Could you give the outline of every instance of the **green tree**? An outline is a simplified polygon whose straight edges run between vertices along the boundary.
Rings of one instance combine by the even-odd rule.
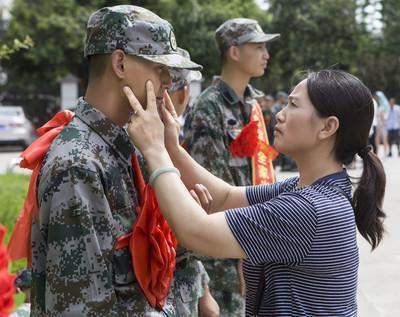
[[[339,0],[335,1],[325,0],[270,0],[270,9],[273,19],[272,24],[274,29],[282,34],[280,41],[271,46],[272,60],[270,71],[270,80],[274,83],[271,85],[277,89],[289,90],[293,76],[298,72],[310,69],[316,70],[329,67],[335,67],[354,72],[357,58],[360,30],[356,20],[356,0]]]

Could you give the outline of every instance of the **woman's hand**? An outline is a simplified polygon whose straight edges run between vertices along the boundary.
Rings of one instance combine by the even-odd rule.
[[[178,117],[173,104],[170,97],[166,91],[164,94],[164,107],[161,108],[161,112],[162,120],[164,124],[165,128],[165,144],[168,151],[171,152],[179,147],[179,140],[180,124],[178,120]]]
[[[200,184],[196,184],[193,189],[190,190],[190,193],[192,196],[201,207],[209,214],[210,212],[212,201],[212,197],[208,190],[204,185]]]
[[[133,113],[128,124],[127,133],[128,131],[129,136],[135,145],[146,158],[146,152],[161,152],[165,150],[164,137],[164,125],[158,113],[156,99],[153,85],[150,80],[146,82],[147,98],[147,109],[145,110],[135,96],[132,90],[127,86],[123,88],[123,90],[133,110]]]

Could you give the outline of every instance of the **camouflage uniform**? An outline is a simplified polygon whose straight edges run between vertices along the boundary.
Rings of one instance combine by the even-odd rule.
[[[38,177],[37,192],[39,207],[39,220],[32,223],[32,316],[174,316],[172,291],[166,302],[162,313],[150,307],[135,280],[128,248],[116,250],[115,245],[117,238],[130,232],[136,217],[135,210],[138,206],[138,200],[130,158],[134,148],[125,130],[117,125],[81,98],[78,103],[73,120],[65,127],[53,142],[45,158]],[[84,56],[112,53],[116,49],[121,49],[127,54],[135,55],[171,67],[196,69],[200,66],[177,54],[175,38],[170,24],[148,10],[134,6],[125,5],[99,9],[88,20]]]
[[[189,111],[184,126],[185,146],[192,157],[213,174],[233,185],[240,186],[248,186],[252,184],[251,158],[234,157],[230,154],[229,147],[233,139],[237,137],[245,125],[249,123],[252,108],[256,103],[255,99],[264,95],[248,85],[245,91],[244,99],[237,96],[233,89],[224,82],[218,79],[200,95],[196,103]],[[210,278],[210,290],[220,306],[222,316],[244,316],[244,299],[240,294],[239,278],[237,269],[238,265],[238,260],[202,260]],[[265,34],[255,20],[241,18],[226,21],[216,31],[216,40],[219,48],[222,53],[231,46],[252,43],[266,42],[278,38],[280,34]]]
[[[171,68],[170,70],[171,82],[172,82],[171,86],[168,90],[169,93],[172,93],[182,89],[187,85],[189,85],[192,80],[194,79],[201,80],[202,76],[201,72],[192,70],[175,68]],[[190,55],[189,52],[183,49],[178,47],[177,50],[178,54],[187,58],[190,59]]]
[[[178,245],[177,256],[177,261],[172,288],[176,312],[177,316],[183,317],[198,316],[199,313],[198,306],[200,298],[204,296],[206,284],[208,286],[209,278],[207,272],[206,272],[202,263],[198,261],[193,253]],[[184,69],[178,69],[172,68],[170,72],[172,84],[168,90],[170,94],[183,89],[186,85],[190,84],[191,78],[196,77],[201,77],[201,73],[197,71],[193,71]],[[190,53],[183,49],[179,48],[177,53],[190,59]]]
[[[53,142],[44,161],[39,175],[37,196],[40,208],[39,223],[33,222],[32,233],[33,278],[32,297],[32,316],[128,316],[143,316],[143,312],[156,312],[148,304],[135,280],[128,248],[116,250],[114,246],[117,238],[129,232],[136,217],[135,210],[138,205],[137,193],[133,181],[133,175],[130,159],[134,149],[124,129],[116,125],[81,98],[78,103],[74,119],[70,123]]]
[[[206,286],[209,282],[209,278],[202,263],[195,258],[192,253],[187,251],[180,247],[178,247],[178,254],[172,289],[174,300],[174,306],[176,311],[176,315],[180,317],[194,317],[199,315],[198,306],[200,298],[204,296]]]

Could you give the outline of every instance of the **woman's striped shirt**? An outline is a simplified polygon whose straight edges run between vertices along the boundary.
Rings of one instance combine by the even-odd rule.
[[[246,280],[246,316],[252,316],[256,294],[262,271],[265,283],[261,305],[259,307],[258,316],[357,316],[356,296],[358,260],[358,250],[356,242],[356,227],[353,209],[347,197],[351,197],[351,183],[345,170],[325,177],[306,187],[297,188],[298,178],[292,178],[277,184],[248,187],[246,193],[250,206],[226,211],[226,217],[229,227],[245,252],[247,258],[244,262],[244,272]]]

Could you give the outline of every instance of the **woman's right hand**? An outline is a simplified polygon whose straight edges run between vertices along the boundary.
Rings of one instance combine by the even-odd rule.
[[[164,124],[164,141],[168,152],[174,151],[174,150],[178,149],[180,144],[179,140],[180,124],[178,120],[178,117],[171,99],[166,91],[164,94],[164,107],[161,108],[161,118]]]

